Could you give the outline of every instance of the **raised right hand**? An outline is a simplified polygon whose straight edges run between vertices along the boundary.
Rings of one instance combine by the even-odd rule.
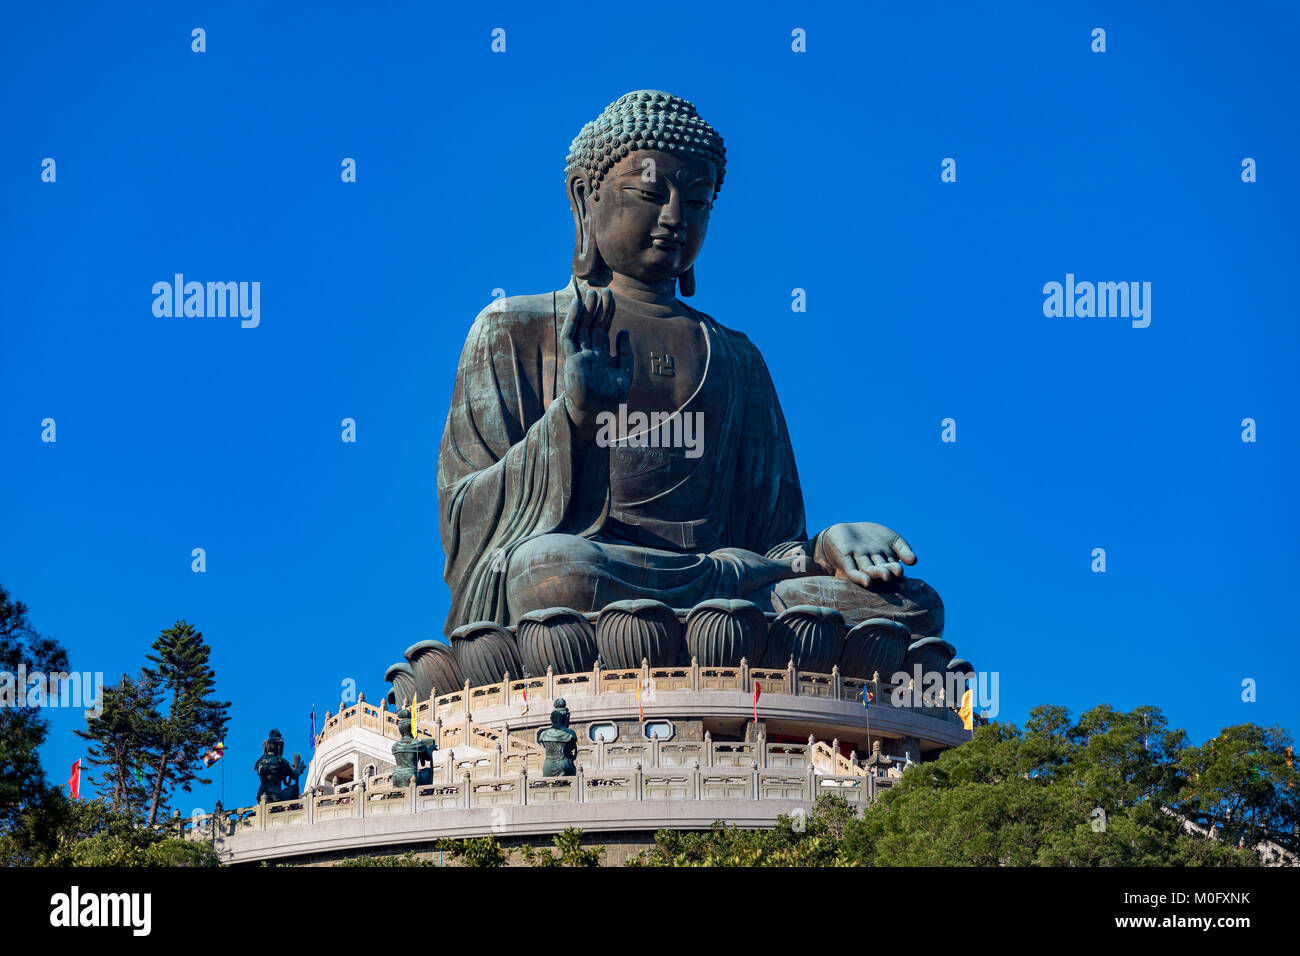
[[[590,289],[577,297],[569,309],[560,334],[562,354],[564,361],[562,399],[570,419],[581,437],[589,443],[597,433],[597,416],[602,412],[615,412],[618,405],[626,400],[631,385],[633,366],[628,330],[619,332],[615,350],[610,347],[609,332],[615,309],[613,294],[608,288]]]

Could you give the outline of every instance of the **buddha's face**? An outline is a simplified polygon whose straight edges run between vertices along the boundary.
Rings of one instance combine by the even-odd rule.
[[[602,259],[611,271],[650,284],[671,280],[690,268],[701,249],[707,229],[716,183],[716,169],[712,161],[657,151],[636,151],[619,161],[602,181],[591,211],[594,236]]]

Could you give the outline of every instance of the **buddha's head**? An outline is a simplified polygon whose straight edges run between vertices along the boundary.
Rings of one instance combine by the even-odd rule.
[[[693,264],[703,244],[714,199],[721,185],[725,169],[725,149],[720,135],[698,116],[692,103],[656,90],[626,93],[585,126],[571,144],[566,169],[566,186],[576,228],[573,273],[597,285],[607,284],[614,273],[652,285],[676,279],[682,296],[694,293]]]

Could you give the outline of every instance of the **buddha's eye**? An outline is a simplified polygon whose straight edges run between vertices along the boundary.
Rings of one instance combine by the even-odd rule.
[[[688,202],[689,206],[698,211],[701,211],[710,208],[711,204],[708,200],[693,200]]]
[[[641,189],[634,187],[630,187],[629,190],[638,194],[643,198],[650,201],[661,203],[665,200],[661,193]]]

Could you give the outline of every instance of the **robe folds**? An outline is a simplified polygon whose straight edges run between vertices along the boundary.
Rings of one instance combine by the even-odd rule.
[[[502,299],[483,311],[474,322],[461,355],[437,464],[440,525],[451,604],[445,633],[469,622],[513,623],[509,582],[516,553],[531,546],[532,558],[562,536],[584,539],[599,574],[584,611],[627,596],[655,597],[679,608],[706,598],[745,596],[791,575],[790,556],[807,547],[803,499],[787,428],[767,366],[749,338],[688,307],[688,314],[702,325],[709,357],[700,387],[679,413],[701,413],[704,437],[693,457],[680,448],[578,446],[562,401],[564,355],[559,334],[575,293],[573,284],[558,292]]]

